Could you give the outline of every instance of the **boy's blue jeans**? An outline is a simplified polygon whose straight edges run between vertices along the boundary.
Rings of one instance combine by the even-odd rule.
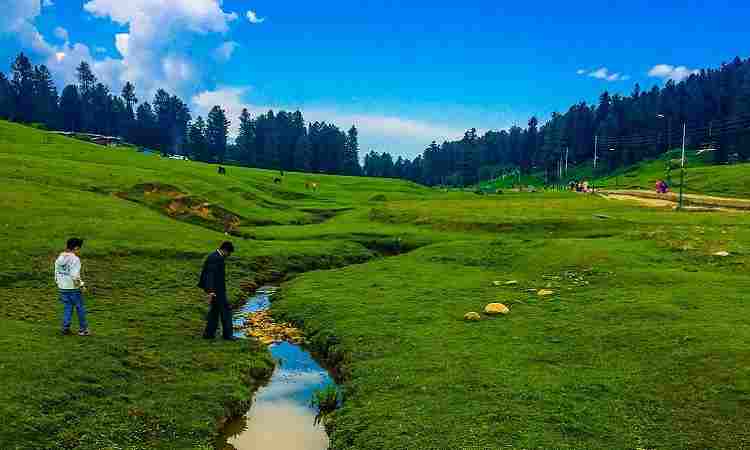
[[[86,311],[84,301],[80,291],[60,291],[60,299],[64,306],[63,322],[62,329],[66,330],[70,329],[73,309],[75,307],[77,313],[79,324],[79,329],[84,330],[88,329],[88,325],[86,317]]]

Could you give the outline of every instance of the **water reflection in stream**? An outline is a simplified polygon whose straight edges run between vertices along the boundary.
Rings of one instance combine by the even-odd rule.
[[[328,448],[328,438],[322,425],[314,425],[316,410],[309,404],[314,392],[334,383],[332,377],[301,346],[285,342],[269,345],[270,352],[277,361],[277,365],[270,381],[266,386],[260,388],[256,394],[251,409],[246,415],[227,424],[224,431],[227,441],[225,449],[248,450],[268,449],[281,450],[323,450]],[[258,291],[243,308],[241,312],[256,312],[270,307],[270,297],[276,289],[265,288]],[[243,332],[238,332],[237,336],[243,336]],[[240,325],[243,319],[239,318]]]

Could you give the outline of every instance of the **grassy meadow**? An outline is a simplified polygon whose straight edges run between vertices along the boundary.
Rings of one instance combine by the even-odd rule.
[[[1,243],[6,262],[0,269],[0,377],[1,449],[209,449],[221,417],[246,406],[255,388],[266,378],[273,364],[265,348],[250,341],[240,343],[208,342],[200,339],[206,307],[195,285],[202,258],[220,242],[229,217],[238,251],[228,263],[232,299],[242,299],[241,283],[286,278],[272,312],[301,325],[322,357],[342,369],[345,402],[327,421],[333,449],[524,448],[591,449],[676,449],[741,448],[750,446],[750,305],[750,214],[737,212],[683,213],[639,207],[636,203],[568,193],[517,193],[485,196],[435,190],[402,181],[287,173],[281,186],[273,183],[274,171],[228,167],[226,176],[217,175],[215,166],[143,155],[132,150],[103,148],[0,121]],[[61,310],[51,273],[51,262],[71,234],[86,238],[83,255],[92,338],[58,335]],[[511,306],[510,315],[465,322],[464,313],[481,310],[491,301]],[[321,184],[318,193],[304,189],[308,180]],[[744,196],[739,180],[730,191]],[[736,166],[712,169],[734,174]]]

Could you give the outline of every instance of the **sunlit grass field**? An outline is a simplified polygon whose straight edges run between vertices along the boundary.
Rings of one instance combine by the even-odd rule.
[[[106,149],[0,121],[0,233],[5,262],[0,269],[0,377],[1,449],[210,449],[220,418],[245,404],[272,366],[265,348],[252,342],[230,344],[200,340],[206,306],[195,285],[202,258],[225,238],[222,221],[228,213],[239,221],[230,231],[239,252],[228,262],[232,300],[241,300],[240,282],[288,277],[272,310],[277,316],[297,321],[307,332],[314,348],[342,370],[345,402],[328,421],[334,449],[460,448],[663,449],[740,448],[750,446],[750,350],[750,307],[747,303],[750,286],[750,216],[746,213],[685,213],[643,208],[634,203],[568,193],[525,193],[479,196],[472,193],[446,193],[402,181],[287,173],[279,186],[272,182],[279,172],[229,167],[226,176],[217,175],[215,166],[142,155],[130,149]],[[53,258],[72,234],[86,238],[83,253],[85,275],[92,289],[87,298],[94,337],[86,338],[58,336],[60,311],[51,272]],[[465,323],[463,315],[496,300],[511,306],[510,315]],[[307,180],[321,184],[318,193],[305,189]],[[540,288],[554,293],[540,297]]]

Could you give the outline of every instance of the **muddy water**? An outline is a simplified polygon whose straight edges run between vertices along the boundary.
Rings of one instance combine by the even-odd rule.
[[[307,351],[300,346],[285,341],[269,345],[269,350],[278,363],[269,383],[259,389],[255,396],[251,409],[246,415],[227,424],[224,431],[226,439],[225,450],[255,450],[262,449],[287,450],[324,450],[328,448],[328,438],[322,425],[314,426],[314,419],[317,411],[309,404],[314,392],[334,383],[328,372],[317,363]],[[243,308],[241,312],[257,312],[268,308],[275,288],[261,288]],[[237,324],[242,325],[245,319],[237,318]],[[240,330],[236,336],[243,337],[244,333]]]

